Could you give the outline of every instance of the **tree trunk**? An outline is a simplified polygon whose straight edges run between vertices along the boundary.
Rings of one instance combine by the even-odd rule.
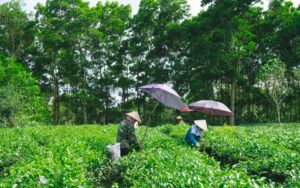
[[[230,107],[231,105],[231,110],[233,114],[230,118],[230,124],[233,125],[235,124],[235,100],[236,84],[236,80],[234,80],[231,84],[231,103]]]
[[[234,98],[235,102],[234,100],[235,104],[235,112],[239,112],[238,108],[239,109],[241,109],[239,103],[236,101],[239,101],[240,87],[238,86],[236,86],[235,95],[235,100]],[[240,122],[240,117],[241,113],[236,113],[234,122],[235,124],[239,124]]]
[[[281,118],[280,115],[281,117],[280,110],[280,105],[277,101],[276,103],[276,108],[277,112],[278,120],[279,125],[281,125]]]
[[[126,106],[125,108],[126,98],[126,93],[125,93],[126,91],[125,87],[122,87],[122,105],[121,106],[122,114],[125,114]]]
[[[108,120],[107,122],[107,117],[108,117],[106,112],[107,110],[108,108],[109,110],[109,96],[106,96],[105,100],[105,104],[104,119],[104,124],[107,124]],[[110,91],[109,90],[106,86],[106,91]]]
[[[84,100],[83,111],[84,120],[84,124],[87,124],[88,120],[87,115],[87,103],[86,96],[84,96]]]
[[[53,112],[53,116],[54,124],[57,125],[58,125],[60,121],[60,117],[59,115],[60,111],[59,107],[60,109],[59,93],[59,89],[58,80],[55,74],[54,79],[54,97]]]
[[[251,125],[253,123],[254,119],[254,102],[253,98],[254,98],[253,94],[253,90],[251,85],[250,101],[250,112],[251,116],[250,114],[250,119]]]
[[[83,79],[84,79],[83,83],[84,81],[83,86],[84,90],[83,103],[83,116],[84,124],[87,124],[88,123],[87,108],[87,88],[86,84],[87,86],[85,75],[84,73]],[[84,71],[85,73],[85,70]]]
[[[85,64],[84,53],[82,48],[81,45],[80,41],[78,41],[79,49],[78,49],[81,55],[80,58],[83,74],[82,77],[83,77],[82,80],[83,81],[82,83],[82,87],[84,91],[83,102],[83,120],[84,124],[87,124],[88,120],[87,113],[87,88],[86,67],[87,65]]]

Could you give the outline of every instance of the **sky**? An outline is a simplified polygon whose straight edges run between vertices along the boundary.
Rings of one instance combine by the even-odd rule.
[[[21,0],[25,6],[25,11],[29,13],[32,12],[34,12],[34,8],[37,3],[39,2],[43,4],[45,4],[46,0]],[[189,4],[191,7],[191,14],[193,15],[197,15],[200,10],[204,8],[199,7],[201,6],[200,5],[201,0],[187,0]],[[129,4],[131,5],[133,14],[137,13],[140,0],[114,0],[122,4]],[[90,6],[94,6],[98,1],[99,0],[83,0],[90,2]],[[263,0],[263,6],[265,9],[268,5],[270,1],[271,0]],[[293,2],[295,6],[298,6],[300,4],[300,0],[289,0]],[[10,1],[11,0],[0,0],[0,4]],[[106,0],[105,0],[103,1],[108,1]]]

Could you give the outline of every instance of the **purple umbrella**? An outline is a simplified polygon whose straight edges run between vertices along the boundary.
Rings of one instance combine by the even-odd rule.
[[[186,112],[190,110],[189,109],[187,105],[183,102],[181,98],[176,91],[175,91],[167,85],[165,84],[151,84],[147,85],[140,87],[141,90],[147,93],[156,99],[161,103],[166,106],[170,107],[174,109],[181,110],[182,112]],[[144,141],[147,135],[148,125],[145,130],[143,138],[141,142],[141,147],[143,148]],[[152,113],[153,113],[158,105],[158,102],[157,104],[152,111]],[[149,119],[147,125],[150,121],[150,119]]]
[[[232,116],[233,114],[228,107],[224,104],[216,101],[210,100],[201,100],[190,104],[189,107],[191,110],[203,112],[211,115],[222,116]]]
[[[175,91],[170,87],[166,84],[151,84],[147,85],[140,87],[141,90],[147,93],[156,99],[161,103],[166,106],[171,107],[171,108],[183,111],[187,111],[188,109],[187,105],[183,102],[181,98],[176,91]]]

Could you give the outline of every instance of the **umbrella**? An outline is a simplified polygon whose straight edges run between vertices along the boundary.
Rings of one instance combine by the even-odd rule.
[[[150,84],[148,85],[147,85],[140,87],[141,90],[147,93],[153,97],[161,103],[166,106],[171,108],[179,110],[183,112],[188,112],[189,110],[188,106],[184,103],[178,93],[166,84]],[[148,125],[145,130],[143,138],[141,142],[141,145],[143,149],[143,147],[144,141],[146,137],[148,128]],[[151,113],[153,113],[158,105],[158,103],[157,103]],[[150,121],[150,119],[149,119],[147,125]]]
[[[222,116],[232,116],[233,114],[228,107],[224,104],[216,101],[210,100],[201,100],[190,104],[189,107],[191,110],[203,112],[211,115]]]
[[[185,112],[189,110],[188,106],[184,103],[178,93],[166,84],[150,84],[148,85],[147,85],[140,87],[141,90],[147,93],[159,101],[159,102],[168,107],[179,110]]]

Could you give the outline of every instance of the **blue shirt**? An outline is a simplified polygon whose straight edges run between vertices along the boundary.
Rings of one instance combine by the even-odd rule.
[[[204,133],[200,130],[201,129],[197,127],[199,130],[198,134],[199,132],[199,135],[198,136],[192,132],[192,129],[196,127],[193,125],[193,127],[189,128],[189,129],[186,134],[184,138],[184,139],[187,144],[195,146],[204,135]]]

